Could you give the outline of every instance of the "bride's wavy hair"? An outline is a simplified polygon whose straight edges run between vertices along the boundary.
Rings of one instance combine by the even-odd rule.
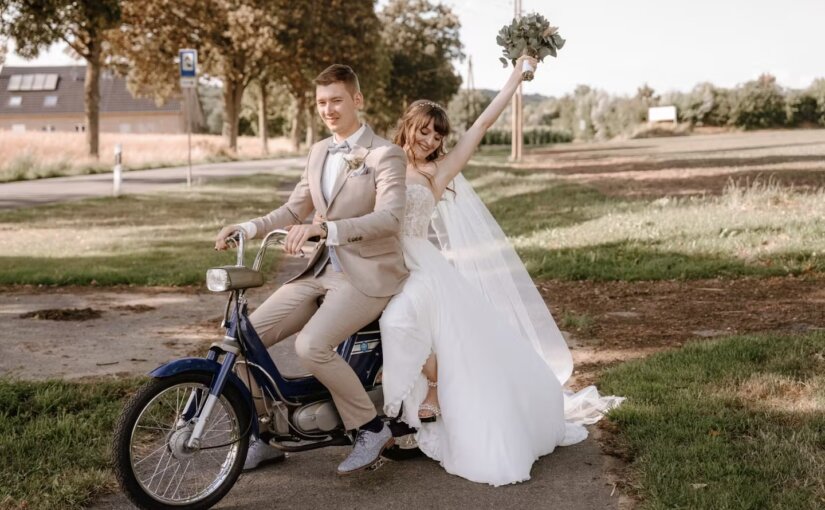
[[[443,107],[434,102],[427,100],[418,100],[411,103],[397,123],[393,143],[401,147],[418,172],[425,176],[432,185],[433,180],[431,176],[417,168],[412,148],[415,144],[418,132],[429,124],[430,120],[433,120],[434,129],[442,138],[441,142],[437,148],[425,158],[427,162],[439,160],[445,153],[444,143],[451,130],[447,114]]]

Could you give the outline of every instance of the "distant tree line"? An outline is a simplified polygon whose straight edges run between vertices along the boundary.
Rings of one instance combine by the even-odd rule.
[[[808,88],[799,90],[781,87],[772,75],[764,74],[756,79],[733,88],[718,87],[710,83],[700,83],[688,92],[670,92],[660,95],[647,85],[640,86],[634,96],[617,96],[582,84],[571,93],[558,98],[525,98],[525,130],[543,125],[564,137],[579,140],[604,140],[619,136],[630,136],[645,129],[649,107],[674,105],[677,109],[678,122],[687,130],[705,126],[750,129],[786,128],[825,126],[825,79],[817,79]],[[493,128],[509,131],[509,114],[505,112]]]
[[[210,129],[219,126],[231,149],[236,150],[239,131],[245,130],[260,135],[265,150],[268,133],[289,133],[296,149],[302,140],[309,143],[318,138],[319,123],[314,110],[314,76],[333,62],[351,64],[361,79],[369,122],[380,131],[389,130],[409,101],[423,97],[446,104],[462,83],[451,62],[463,58],[459,19],[449,8],[429,0],[390,0],[376,13],[374,0],[135,0],[0,0],[0,37],[14,40],[19,55],[33,58],[56,42],[64,42],[87,63],[85,85],[87,132],[90,155],[98,156],[99,96],[98,78],[102,69],[110,69],[127,77],[130,90],[137,96],[152,97],[159,103],[180,95],[176,59],[179,48],[197,48],[201,72],[221,87],[201,86]]]

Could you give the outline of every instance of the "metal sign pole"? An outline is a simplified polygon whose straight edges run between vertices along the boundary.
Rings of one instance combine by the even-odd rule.
[[[187,187],[191,187],[192,183],[192,173],[191,150],[191,107],[190,103],[191,93],[191,88],[187,88],[184,95],[186,104],[185,103],[187,129],[188,159],[187,182]]]
[[[192,183],[191,140],[191,120],[192,114],[191,110],[194,100],[193,91],[197,85],[197,50],[193,49],[180,49],[179,54],[180,84],[183,92],[188,151],[187,162],[187,187],[191,187]]]

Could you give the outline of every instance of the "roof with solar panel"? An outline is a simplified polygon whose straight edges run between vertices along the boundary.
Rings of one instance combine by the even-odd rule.
[[[0,72],[0,115],[76,113],[84,113],[84,96],[85,66],[13,67],[5,65]],[[121,112],[178,112],[182,109],[178,100],[170,100],[158,107],[153,100],[145,98],[134,98],[126,87],[126,80],[109,72],[103,71],[100,80],[100,113]]]

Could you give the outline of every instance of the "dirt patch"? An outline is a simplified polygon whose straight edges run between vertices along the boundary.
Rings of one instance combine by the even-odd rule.
[[[113,306],[112,309],[113,310],[136,313],[143,313],[154,310],[157,308],[148,305],[142,304],[138,304],[136,305],[125,305]]]
[[[20,318],[29,319],[63,321],[84,321],[101,318],[102,314],[100,310],[89,308],[72,308],[68,309],[46,309],[23,313],[19,315]]]
[[[685,343],[724,335],[754,333],[796,333],[825,329],[825,277],[820,276],[763,278],[715,279],[684,281],[629,282],[545,281],[538,284],[539,289],[557,319],[566,315],[583,316],[589,318],[587,330],[571,330],[571,344],[576,362],[575,385],[593,383],[601,370],[627,360],[646,356],[652,353],[679,347]]]

